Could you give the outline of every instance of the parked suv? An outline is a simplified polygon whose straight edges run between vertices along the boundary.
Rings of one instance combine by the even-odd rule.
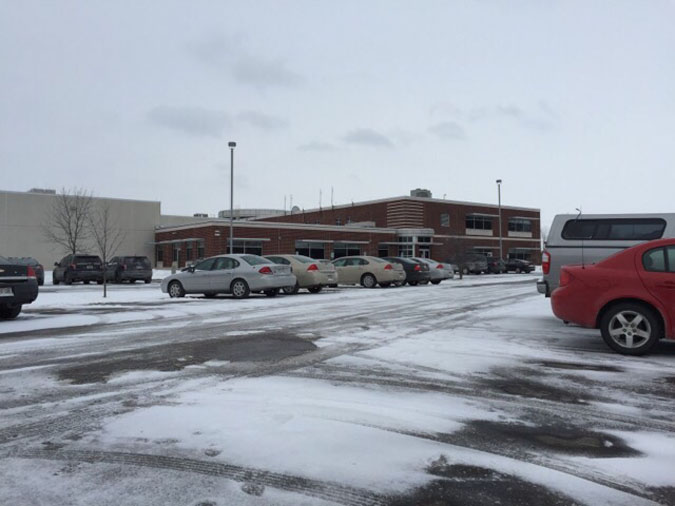
[[[487,257],[487,261],[488,273],[493,274],[499,274],[507,272],[507,267],[506,263],[502,260],[498,258],[492,257]]]
[[[477,254],[468,254],[465,260],[463,269],[463,273],[466,274],[472,273],[473,274],[479,274],[488,272],[488,266],[487,257],[483,255]]]
[[[118,283],[125,281],[132,283],[138,280],[143,280],[146,284],[151,282],[152,278],[152,267],[149,259],[145,256],[116,256],[106,265],[106,279]]]
[[[647,241],[663,238],[675,238],[675,213],[662,213],[664,214],[558,215],[554,217],[545,245],[545,250],[542,254],[542,263],[543,279],[537,282],[537,290],[548,297],[558,287],[561,267],[567,265],[581,264],[588,265],[594,264],[620,251]]]
[[[54,269],[52,274],[53,284],[57,285],[62,282],[69,285],[80,280],[86,284],[91,281],[95,281],[99,284],[103,284],[103,265],[100,257],[92,255],[79,254],[77,255],[67,255],[54,264]]]

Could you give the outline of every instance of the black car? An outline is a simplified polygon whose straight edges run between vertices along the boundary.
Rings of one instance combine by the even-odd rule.
[[[429,265],[422,262],[418,262],[410,258],[398,257],[383,257],[384,260],[402,265],[406,274],[405,282],[412,286],[422,283],[425,284],[429,282],[430,278]]]
[[[38,284],[33,266],[17,263],[6,258],[0,256],[0,319],[12,319],[17,317],[21,311],[23,304],[28,304],[34,301],[38,295]]]
[[[86,284],[91,281],[95,281],[99,284],[103,284],[103,265],[100,257],[93,255],[80,254],[76,255],[68,255],[62,258],[60,262],[56,262],[53,272],[53,284],[57,285],[63,282],[68,285],[78,281],[82,281]]]
[[[133,283],[138,280],[142,280],[146,283],[150,283],[152,279],[152,267],[149,259],[145,256],[116,256],[107,264],[106,273],[107,280],[119,283],[126,281]]]
[[[29,257],[8,257],[8,261],[9,260],[18,264],[25,265],[30,265],[34,269],[38,284],[41,287],[44,283],[44,269],[43,265],[38,262],[35,258]]]
[[[529,273],[535,270],[534,265],[530,262],[525,260],[517,259],[508,259],[505,264],[507,272],[525,273]]]
[[[504,261],[500,259],[492,257],[487,257],[487,267],[488,273],[495,274],[499,274],[507,272],[506,265]]]

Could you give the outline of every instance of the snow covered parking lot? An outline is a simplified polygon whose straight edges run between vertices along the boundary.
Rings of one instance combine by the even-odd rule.
[[[368,505],[459,504],[629,504],[675,504],[675,371],[675,344],[662,342],[647,358],[624,357],[608,351],[597,331],[564,326],[551,315],[549,301],[536,292],[533,275],[465,277],[434,286],[374,289],[351,288],[273,298],[255,296],[247,300],[191,298],[172,300],[155,285],[112,286],[105,301],[98,286],[46,287],[18,320],[0,323],[0,504],[272,505],[327,504]]]

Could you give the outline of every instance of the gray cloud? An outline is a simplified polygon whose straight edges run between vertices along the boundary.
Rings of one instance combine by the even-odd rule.
[[[298,146],[298,149],[302,151],[334,151],[338,148],[334,145],[329,143],[320,142],[316,141],[314,141]]]
[[[220,137],[223,133],[225,129],[231,125],[231,121],[228,115],[221,111],[207,109],[196,107],[182,107],[158,106],[149,111],[147,115],[149,120],[155,124],[167,128],[184,132],[195,136]]]
[[[389,148],[393,147],[393,143],[385,136],[371,129],[356,129],[346,134],[342,139],[346,142],[351,144],[355,144],[378,147],[385,147]]]
[[[299,85],[303,82],[303,78],[298,74],[288,69],[284,63],[280,61],[263,60],[248,56],[250,57],[240,58],[234,65],[232,69],[234,79],[242,84],[254,86],[259,88],[280,87],[294,87]]]
[[[443,139],[453,139],[458,140],[466,138],[466,134],[464,128],[456,122],[450,121],[446,121],[434,125],[429,127],[429,131],[434,134]]]
[[[507,104],[468,108],[462,108],[455,105],[446,103],[433,106],[431,112],[431,117],[440,116],[449,117],[462,122],[475,122],[501,120],[510,120],[522,127],[543,132],[553,130],[559,125],[560,119],[559,115],[544,101],[539,101],[536,107],[530,110],[518,106],[514,104]]]
[[[254,111],[245,111],[238,114],[236,118],[239,122],[246,123],[254,127],[264,130],[276,130],[284,128],[288,125],[287,121],[281,118]]]

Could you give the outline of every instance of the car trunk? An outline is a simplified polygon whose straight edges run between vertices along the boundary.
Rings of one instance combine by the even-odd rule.
[[[28,266],[24,265],[0,264],[0,282],[9,282],[26,281],[28,273]]]
[[[76,257],[74,261],[75,269],[78,270],[88,271],[93,270],[101,270],[102,267],[100,259],[97,257]]]

